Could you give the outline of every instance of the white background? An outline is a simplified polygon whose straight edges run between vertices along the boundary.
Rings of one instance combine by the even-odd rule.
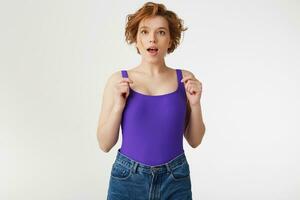
[[[30,0],[11,0],[0,3],[0,158],[0,199],[7,200],[80,200],[84,199],[93,200],[106,198],[111,166],[121,142],[121,134],[118,142],[108,154],[99,149],[96,137],[96,130],[104,86],[109,75],[118,70],[133,68],[141,60],[134,47],[126,44],[124,34],[126,15],[135,11],[142,6],[145,1],[50,0],[46,1]],[[175,11],[189,29],[185,32],[182,43],[174,53],[165,57],[168,66],[190,70],[203,84],[201,103],[206,130],[202,143],[198,148],[192,149],[184,140],[184,147],[190,165],[193,196],[195,200],[300,200],[300,130],[299,126],[300,96],[300,5],[299,1],[269,1],[265,0],[245,1],[161,1],[169,9]]]

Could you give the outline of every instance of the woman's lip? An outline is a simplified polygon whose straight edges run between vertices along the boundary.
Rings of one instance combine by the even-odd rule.
[[[151,49],[155,49],[157,51],[160,49],[156,48],[148,48],[145,50],[149,51]]]
[[[156,46],[151,46],[146,49],[158,49],[158,47]]]
[[[147,50],[148,53],[152,56],[156,56],[157,55],[159,50],[155,51],[149,51]]]

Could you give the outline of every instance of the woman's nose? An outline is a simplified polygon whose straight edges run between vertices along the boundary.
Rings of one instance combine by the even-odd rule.
[[[156,42],[155,34],[150,34],[149,38],[150,36],[149,41],[152,42]]]

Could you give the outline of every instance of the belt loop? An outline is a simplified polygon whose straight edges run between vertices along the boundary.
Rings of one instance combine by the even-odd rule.
[[[170,168],[169,163],[166,163],[167,171],[170,172],[171,172]]]
[[[137,168],[138,164],[137,162],[133,162],[133,166],[132,169],[133,173],[136,173]]]

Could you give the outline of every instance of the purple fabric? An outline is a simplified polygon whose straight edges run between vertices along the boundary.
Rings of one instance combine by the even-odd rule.
[[[121,126],[122,130],[122,144],[120,150],[121,153],[134,160],[143,164],[153,166],[162,164],[167,162],[184,152],[183,145],[183,137],[186,112],[186,104],[187,98],[185,92],[184,83],[179,82],[182,78],[182,71],[176,68],[178,86],[176,91],[161,95],[144,95],[130,88],[130,94],[127,99],[125,107],[122,114]],[[127,70],[121,70],[122,74],[122,77],[128,77]]]

